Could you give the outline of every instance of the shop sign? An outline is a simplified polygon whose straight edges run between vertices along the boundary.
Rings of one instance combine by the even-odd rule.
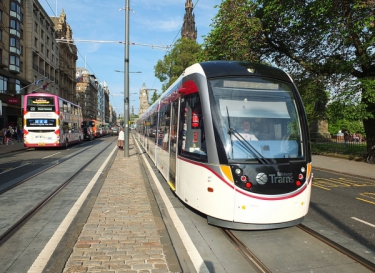
[[[11,97],[13,98],[8,98],[8,104],[20,104],[20,102],[19,98]]]

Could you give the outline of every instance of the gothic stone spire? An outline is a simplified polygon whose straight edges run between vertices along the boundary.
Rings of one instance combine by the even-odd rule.
[[[193,5],[192,0],[186,0],[185,6],[185,10],[186,12],[184,16],[184,22],[181,30],[181,34],[182,38],[187,38],[196,41],[197,35],[197,30],[195,26],[195,17],[193,13]]]

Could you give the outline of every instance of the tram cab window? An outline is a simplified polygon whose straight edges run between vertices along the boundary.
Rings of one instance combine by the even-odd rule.
[[[260,157],[276,159],[281,159],[300,158],[304,155],[301,129],[298,111],[298,103],[295,99],[292,85],[281,81],[258,78],[223,78],[210,81],[214,98],[213,109],[213,118],[218,120],[215,124],[220,124],[217,128],[226,151],[228,159],[236,161],[256,159]],[[250,133],[253,137],[243,137],[241,129],[242,125],[245,120],[249,123],[250,129]]]
[[[179,150],[179,154],[192,159],[207,162],[207,153],[206,149],[205,136],[204,125],[200,100],[198,94],[194,94],[183,98],[183,103],[181,108],[180,121],[180,126],[179,141],[180,145]]]

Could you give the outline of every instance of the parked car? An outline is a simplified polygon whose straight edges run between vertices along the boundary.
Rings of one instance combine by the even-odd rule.
[[[114,136],[119,134],[119,128],[117,127],[112,127],[112,134],[111,132],[112,136]]]

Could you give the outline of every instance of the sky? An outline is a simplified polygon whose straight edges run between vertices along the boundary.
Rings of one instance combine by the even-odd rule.
[[[118,115],[124,113],[123,93],[124,89],[124,67],[125,45],[120,43],[125,41],[125,10],[126,0],[38,0],[50,17],[59,16],[63,9],[66,15],[66,21],[71,26],[74,40],[78,50],[77,67],[84,67],[102,83],[106,82],[110,92],[110,103]],[[157,89],[160,94],[162,83],[154,76],[154,67],[158,60],[162,60],[167,52],[166,48],[176,42],[181,36],[181,30],[185,13],[185,0],[129,0],[130,11],[129,16],[129,42],[136,44],[129,46],[129,73],[130,114],[133,106],[135,115],[139,110],[139,92],[143,84],[150,89]],[[219,10],[213,6],[220,5],[222,0],[193,0],[195,20],[197,31],[197,42],[202,45],[203,41],[202,36],[208,34],[211,29],[210,24]]]

